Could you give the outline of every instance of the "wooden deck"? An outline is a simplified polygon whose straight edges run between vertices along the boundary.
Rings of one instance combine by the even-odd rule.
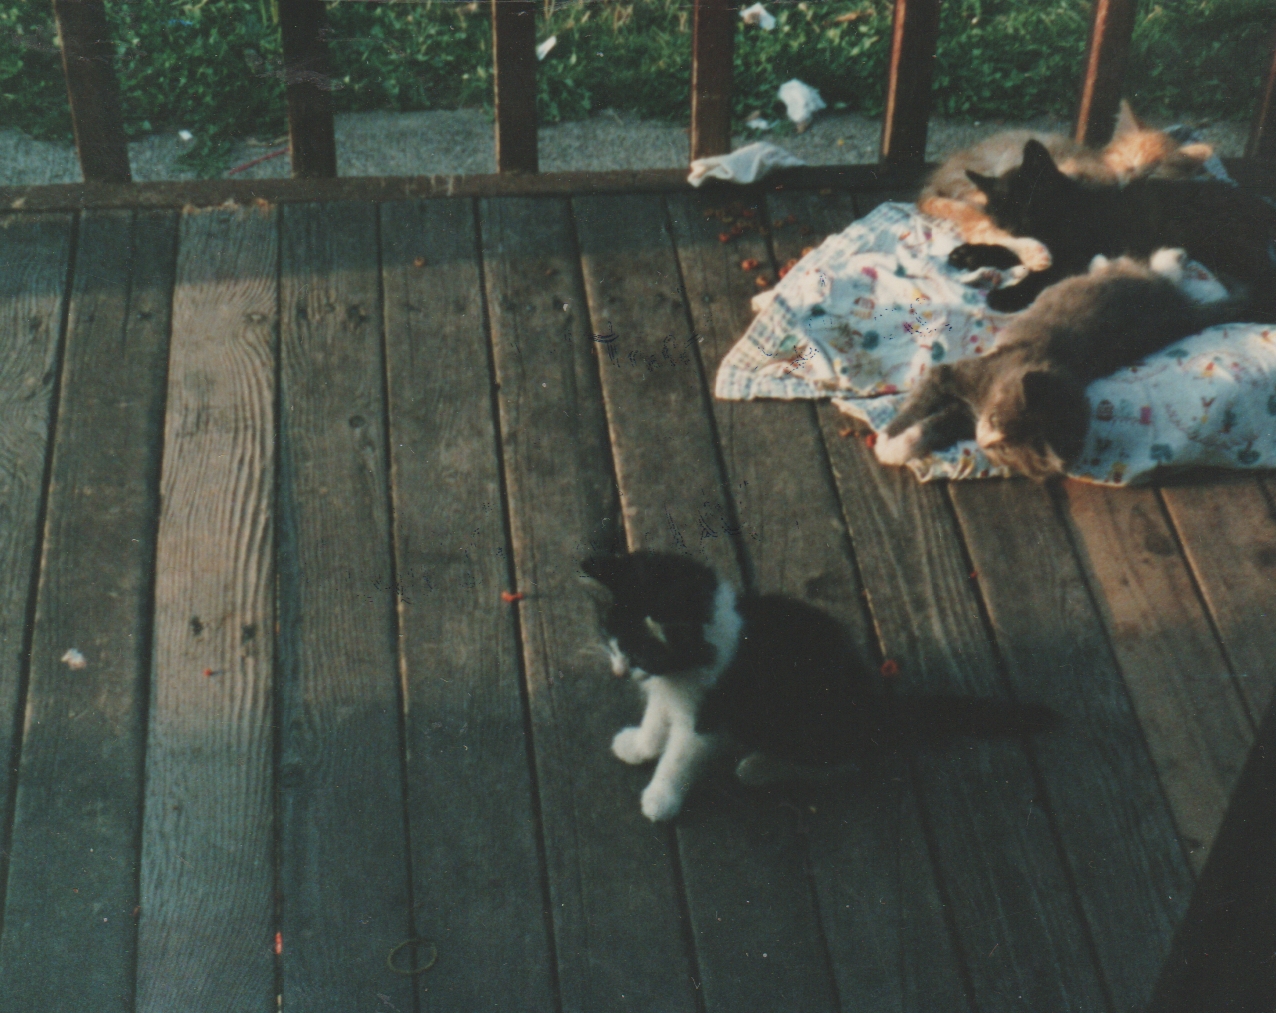
[[[1196,991],[1261,972],[1275,851],[1271,703],[1276,680],[1276,478],[1226,475],[1139,491],[995,481],[925,486],[878,463],[828,404],[714,402],[707,383],[750,318],[748,256],[775,266],[867,211],[884,193],[789,189],[272,204],[194,212],[157,209],[12,213],[0,219],[0,747],[3,896],[0,1011],[534,1011],[672,1013],[1209,1010]],[[974,742],[882,763],[843,785],[748,791],[723,774],[706,783],[674,826],[652,826],[637,808],[648,771],[624,767],[607,750],[611,735],[640,712],[632,687],[610,677],[576,567],[584,553],[618,543],[691,551],[744,584],[803,597],[849,624],[876,658],[898,661],[901,689],[1011,697],[1054,707],[1063,727],[1029,742]],[[792,215],[795,223],[723,245],[706,212],[743,193],[765,223]],[[416,978],[387,969],[390,948],[417,935],[434,941],[438,962]]]

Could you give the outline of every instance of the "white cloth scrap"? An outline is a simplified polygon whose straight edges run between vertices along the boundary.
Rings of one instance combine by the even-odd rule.
[[[838,407],[880,432],[890,423],[907,393],[931,365],[988,352],[1009,317],[987,310],[986,291],[1006,280],[1000,271],[984,268],[980,288],[969,287],[946,260],[961,240],[949,223],[927,217],[908,204],[885,203],[808,254],[777,284],[772,298],[718,368],[714,395],[726,400],[833,398]],[[1091,384],[1087,391],[1093,413],[1085,447],[1069,473],[1076,478],[1115,486],[1148,480],[1168,467],[1217,466],[1246,469],[1276,466],[1276,326],[1228,323],[1175,343],[1138,363]],[[908,464],[920,479],[993,477],[1007,473],[991,465],[972,440]],[[1200,265],[1188,264],[1203,287],[1213,279]]]
[[[756,3],[751,6],[740,11],[740,17],[747,24],[756,25],[766,31],[772,31],[777,23],[775,17],[768,12],[762,3]]]
[[[797,79],[791,79],[778,88],[777,96],[785,105],[789,119],[799,126],[810,122],[816,112],[827,107],[818,90]]]
[[[764,142],[755,142],[726,155],[712,156],[691,161],[688,183],[697,188],[707,179],[714,178],[743,184],[752,183],[777,168],[806,165],[803,161],[780,147]]]

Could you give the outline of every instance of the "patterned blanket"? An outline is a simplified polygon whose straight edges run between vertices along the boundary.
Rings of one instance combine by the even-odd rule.
[[[1009,317],[987,310],[986,291],[1016,278],[1023,268],[1004,273],[988,268],[969,276],[947,266],[947,255],[961,240],[948,224],[920,214],[912,204],[886,203],[809,253],[781,280],[749,329],[720,365],[714,390],[718,399],[833,399],[839,408],[879,431],[891,422],[907,392],[932,364],[981,354],[990,349]],[[1116,486],[1147,480],[1163,469],[1196,466],[1259,468],[1276,466],[1276,326],[1228,323],[1188,338],[1090,385],[1091,423],[1085,448],[1068,474],[1080,479]],[[921,480],[1005,476],[969,441],[908,464]],[[1203,267],[1189,265],[1200,284],[1211,280]]]

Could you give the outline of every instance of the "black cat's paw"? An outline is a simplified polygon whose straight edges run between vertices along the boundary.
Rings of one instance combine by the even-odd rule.
[[[1021,263],[1020,258],[1010,249],[998,245],[965,243],[957,247],[949,254],[948,264],[955,269],[968,271],[984,267],[991,267],[999,269],[1006,269]]]
[[[1005,313],[1016,312],[1029,306],[1035,297],[1036,291],[1029,291],[1027,286],[1021,284],[990,291],[987,298],[987,307],[993,311]]]

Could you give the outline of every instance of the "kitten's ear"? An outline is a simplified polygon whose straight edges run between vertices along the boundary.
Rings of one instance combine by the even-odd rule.
[[[1029,139],[1024,145],[1022,163],[1023,169],[1031,175],[1046,173],[1053,175],[1058,174],[1058,170],[1048,150],[1045,146],[1035,139]]]
[[[1126,99],[1121,99],[1114,129],[1113,139],[1130,133],[1134,133],[1145,129],[1143,123],[1135,116],[1130,105]]]
[[[996,177],[986,176],[972,170],[967,170],[966,174],[971,183],[984,193],[990,195],[996,187],[998,181]]]
[[[1034,414],[1050,416],[1063,416],[1073,407],[1079,387],[1078,382],[1073,378],[1057,370],[1036,370],[1025,373],[1022,382],[1025,405],[1028,411]]]

